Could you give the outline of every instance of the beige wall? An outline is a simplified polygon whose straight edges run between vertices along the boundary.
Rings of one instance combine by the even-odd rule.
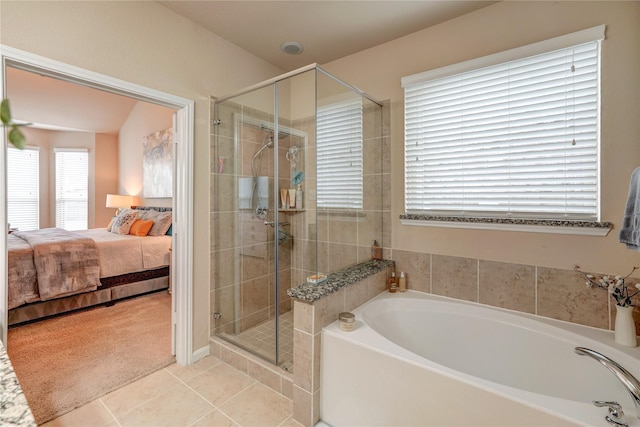
[[[391,188],[392,248],[402,250],[541,266],[571,270],[576,263],[588,271],[621,274],[630,271],[632,266],[640,264],[640,255],[625,248],[617,239],[627,195],[629,175],[640,163],[640,87],[637,80],[640,75],[640,2],[501,2],[478,11],[325,65],[326,69],[342,79],[356,85],[374,97],[382,100],[391,99],[391,142],[392,172]],[[516,232],[433,228],[402,225],[398,217],[403,213],[403,94],[400,84],[401,77],[600,25],[607,24],[606,39],[602,44],[602,220],[612,222],[614,227],[607,237],[595,237]]]
[[[225,95],[283,72],[182,18],[155,2],[70,2],[60,1],[28,2],[3,0],[0,4],[1,15],[0,40],[2,44],[175,95],[195,100],[194,215],[195,234],[193,251],[194,279],[194,349],[198,349],[208,344],[209,235],[207,231],[209,216],[209,95]]]
[[[95,218],[94,228],[107,227],[116,210],[110,208],[106,208],[106,195],[116,193],[118,188],[118,139],[116,135],[96,134],[95,143]]]
[[[119,149],[118,153],[119,165],[118,180],[119,184],[118,189],[119,194],[133,195],[138,197],[140,205],[159,206],[171,207],[171,198],[151,199],[146,200],[142,198],[143,192],[143,143],[144,137],[154,132],[173,127],[173,115],[175,110],[161,106],[138,101],[120,130],[118,145]]]

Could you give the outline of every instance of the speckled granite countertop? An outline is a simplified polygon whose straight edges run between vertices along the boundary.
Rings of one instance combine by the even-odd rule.
[[[371,260],[354,265],[338,272],[328,274],[326,280],[318,284],[304,284],[288,290],[287,294],[291,297],[307,302],[313,302],[323,298],[337,291],[342,288],[366,278],[385,269],[395,263],[391,260]]]
[[[0,341],[0,426],[36,427],[37,425],[19,383],[3,344]]]

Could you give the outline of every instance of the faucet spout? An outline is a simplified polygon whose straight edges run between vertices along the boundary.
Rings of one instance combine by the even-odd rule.
[[[634,402],[636,410],[636,415],[640,420],[640,381],[616,362],[600,353],[590,349],[582,347],[576,347],[575,352],[579,355],[585,355],[594,359],[606,367],[625,387],[629,392]]]

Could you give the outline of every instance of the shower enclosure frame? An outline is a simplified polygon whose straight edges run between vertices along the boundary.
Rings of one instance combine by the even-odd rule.
[[[274,87],[273,100],[273,122],[267,122],[265,128],[273,133],[273,149],[276,154],[280,144],[280,135],[283,131],[287,134],[303,138],[306,147],[308,135],[304,132],[280,124],[280,104],[278,83],[282,82],[310,71],[314,71],[333,80],[346,89],[382,108],[382,104],[359,89],[330,74],[317,64],[314,63],[306,66],[261,82],[234,93],[220,97],[212,97],[214,112],[219,104],[265,88]],[[273,239],[274,294],[275,298],[274,313],[275,329],[275,337],[274,360],[272,360],[245,347],[245,349],[278,365],[281,361],[280,330],[280,254],[278,238]],[[265,122],[256,118],[239,117],[234,114],[233,125],[235,150],[238,151],[239,142],[238,138],[240,126],[247,125],[260,126],[262,129]],[[281,222],[278,206],[279,183],[277,175],[274,177],[270,195],[274,197],[273,222],[277,235],[278,226]],[[212,123],[212,134],[217,135],[216,126],[222,124],[216,113]],[[279,162],[278,155],[274,155],[273,167],[275,172],[279,170]],[[234,311],[238,314],[240,301],[236,294],[234,300]],[[237,342],[230,340],[216,333],[221,338],[226,340],[239,347],[244,347]],[[317,112],[317,73],[315,79],[316,92],[314,98],[316,103],[315,107]],[[219,318],[219,311],[215,310],[213,321]],[[234,329],[238,330],[240,323],[236,321]],[[234,239],[239,239],[238,233],[234,233]],[[215,308],[219,307],[215,301]],[[234,247],[238,247],[236,242]]]

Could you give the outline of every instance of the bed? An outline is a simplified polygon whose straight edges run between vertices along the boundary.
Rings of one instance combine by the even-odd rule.
[[[169,288],[171,248],[171,208],[137,207],[131,209],[139,219],[163,216],[156,224],[164,222],[169,230],[161,229],[162,235],[144,235],[118,234],[105,228],[70,232],[56,228],[24,232],[16,231],[8,235],[8,290],[9,326],[99,304],[112,303],[120,299]]]

